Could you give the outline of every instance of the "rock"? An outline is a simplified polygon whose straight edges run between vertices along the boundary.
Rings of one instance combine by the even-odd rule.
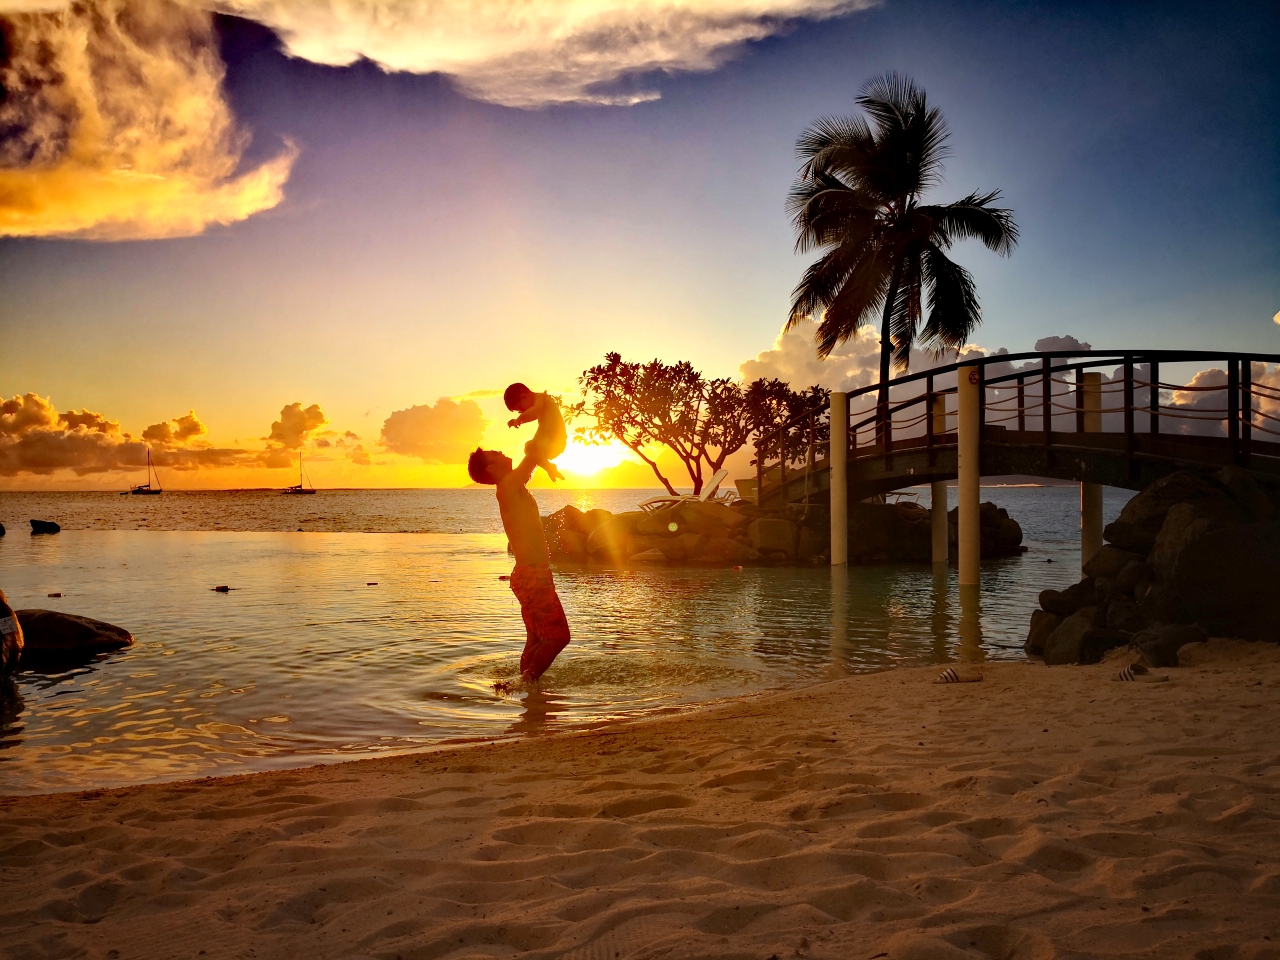
[[[660,548],[669,560],[676,561],[690,560],[698,556],[708,538],[701,534],[693,533],[685,533],[668,541]]]
[[[1006,510],[991,502],[982,502],[980,506],[980,555],[982,559],[993,559],[1021,554],[1022,531],[1020,525],[1009,516]],[[953,556],[957,555],[958,543],[958,507],[948,512],[948,534]],[[923,511],[926,529],[928,529],[928,511]],[[931,547],[928,555],[922,559],[931,559]]]
[[[659,549],[649,549],[631,556],[627,562],[633,564],[654,563],[666,563],[668,558]]]
[[[1135,561],[1140,562],[1145,558],[1108,544],[1104,544],[1083,566],[1083,572],[1086,576],[1097,577],[1116,578],[1129,563]]]
[[[4,536],[6,532],[5,528],[3,524],[4,523],[0,523],[0,537]]]
[[[1095,605],[1094,580],[1087,578],[1063,591],[1046,590],[1040,593],[1038,598],[1041,608],[1063,618],[1067,618],[1083,607]]]
[[[1149,560],[1149,564],[1159,579],[1166,579],[1171,576],[1179,555],[1188,544],[1203,534],[1213,530],[1236,525],[1240,518],[1239,508],[1233,503],[1223,500],[1206,499],[1198,501],[1175,504],[1169,509],[1153,546]]]
[[[640,512],[617,514],[598,526],[588,538],[587,546],[590,556],[603,562],[619,564],[637,552],[632,543],[633,529],[645,515]]]
[[[134,638],[127,630],[98,620],[49,610],[26,609],[17,611],[17,617],[23,629],[24,645],[20,662],[22,667],[36,669],[55,668],[86,661],[96,655],[132,646]]]
[[[1258,485],[1252,474],[1243,468],[1230,464],[1214,474],[1214,479],[1223,485],[1235,500],[1248,514],[1248,519],[1253,522],[1266,522],[1271,519],[1275,512],[1275,506]]]
[[[709,538],[704,541],[695,559],[701,562],[720,564],[739,564],[759,562],[762,558],[761,553],[748,545],[726,537]]]
[[[658,537],[676,536],[681,530],[680,518],[677,514],[675,505],[671,505],[646,514],[635,526],[635,532],[640,535]]]
[[[1034,610],[1032,614],[1028,636],[1024,644],[1024,651],[1031,656],[1042,656],[1047,639],[1062,622],[1062,618],[1056,615],[1043,610]]]
[[[1081,609],[1064,619],[1049,636],[1045,643],[1043,653],[1044,662],[1049,665],[1075,664],[1079,662],[1085,632],[1093,629],[1092,620],[1095,610],[1090,606]]]
[[[1132,597],[1136,599],[1139,586],[1154,580],[1154,573],[1148,565],[1141,561],[1133,561],[1126,566],[1115,579],[1113,586],[1113,595]]]
[[[1106,619],[1106,624],[1107,629],[1124,631],[1130,633],[1138,632],[1145,628],[1146,623],[1139,606],[1135,601],[1121,598],[1112,601],[1107,608]]]
[[[1280,641],[1280,520],[1265,523],[1247,524],[1206,532],[1189,542],[1178,555],[1169,587],[1171,597],[1176,601],[1176,615],[1168,619],[1198,623],[1214,635],[1253,640]]]
[[[1104,607],[1112,601],[1113,582],[1110,578],[1102,577],[1094,577],[1094,604],[1100,607]]]
[[[790,557],[795,556],[797,543],[797,526],[789,520],[761,518],[751,522],[747,529],[748,538],[751,546],[763,554],[774,552]]]
[[[613,517],[611,512],[602,508],[595,508],[581,515],[579,531],[584,537],[588,537],[599,526]]]
[[[1169,509],[1175,504],[1208,499],[1231,500],[1225,488],[1198,473],[1187,470],[1180,470],[1161,478],[1136,495],[1126,504],[1117,520],[1106,526],[1104,536],[1108,542],[1119,548],[1145,557],[1154,545]]]
[[[797,555],[799,559],[807,561],[811,560],[825,552],[829,545],[829,531],[824,533],[805,526],[800,529],[797,548]]]
[[[1127,631],[1123,631],[1093,626],[1083,632],[1080,642],[1080,650],[1077,662],[1081,664],[1094,664],[1100,662],[1108,651],[1128,644],[1133,634]]]
[[[928,513],[912,504],[889,504],[861,502],[849,505],[848,557],[855,562],[878,561],[909,561],[928,562],[931,558],[931,528]]]
[[[679,533],[691,532],[714,538],[729,537],[747,522],[747,518],[738,510],[719,504],[690,501],[683,501],[675,507],[676,520],[679,526]]]
[[[56,522],[31,519],[30,522],[32,534],[55,534],[60,532],[60,526]]]
[[[1172,584],[1156,581],[1144,592],[1138,601],[1141,613],[1147,623],[1156,625],[1176,622],[1181,617],[1181,602]]]
[[[582,531],[585,515],[575,507],[569,505],[543,519],[544,534],[552,557],[558,559],[586,560],[588,538]]]
[[[8,675],[16,669],[24,646],[24,639],[22,627],[14,611],[8,602],[2,590],[0,590],[0,676]]]
[[[1182,646],[1191,643],[1208,641],[1208,633],[1198,625],[1169,624],[1155,627],[1137,633],[1131,638],[1130,646],[1141,654],[1143,662],[1149,667],[1175,667],[1179,665],[1177,653]]]

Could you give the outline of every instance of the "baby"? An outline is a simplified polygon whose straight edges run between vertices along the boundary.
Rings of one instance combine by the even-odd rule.
[[[519,416],[509,421],[508,426],[513,428],[534,420],[538,420],[538,428],[533,438],[525,446],[525,454],[553,480],[560,480],[564,477],[551,461],[565,451],[567,439],[566,428],[557,403],[546,393],[535,393],[522,383],[515,383],[508,387],[503,396],[508,410],[519,412]]]

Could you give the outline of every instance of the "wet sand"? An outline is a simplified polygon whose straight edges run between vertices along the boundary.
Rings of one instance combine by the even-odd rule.
[[[600,730],[302,770],[88,793],[0,799],[0,954],[13,958],[255,957],[260,958],[627,957],[1018,958],[1130,956],[1280,958],[1280,647],[1216,641],[1184,650],[1185,665],[1158,684],[1109,682],[1123,660],[1086,668],[988,663],[982,683],[933,685],[938,668],[902,669]]]

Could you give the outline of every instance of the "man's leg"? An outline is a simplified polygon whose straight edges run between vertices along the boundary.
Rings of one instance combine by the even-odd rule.
[[[527,640],[521,659],[521,676],[527,682],[535,681],[546,671],[559,653],[570,642],[570,632],[563,609],[555,589],[550,569],[545,567],[516,568],[512,573],[511,586],[521,605],[522,618],[526,624]]]

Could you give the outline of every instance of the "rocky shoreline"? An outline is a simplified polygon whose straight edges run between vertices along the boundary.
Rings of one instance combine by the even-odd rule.
[[[1211,636],[1280,642],[1280,514],[1277,491],[1265,491],[1248,471],[1232,465],[1212,474],[1183,469],[1166,476],[1135,496],[1104,532],[1105,545],[1083,566],[1084,579],[1063,591],[1046,590],[1039,596],[1040,610],[1033,611],[1025,651],[1049,664],[1097,663],[1111,650],[1128,645],[1150,667],[1178,666],[1178,649]]]
[[[640,510],[614,514],[602,509],[584,512],[571,505],[542,518],[544,529],[553,560],[618,566],[658,563],[721,566],[823,564],[829,562],[830,518],[826,505],[794,505],[779,509],[761,509],[745,500],[729,505],[686,500],[650,511]],[[852,563],[931,561],[931,523],[929,510],[911,502],[887,503],[863,502],[849,505],[849,558]],[[988,559],[1023,553],[1021,528],[1004,509],[988,502],[981,507],[982,557]],[[957,510],[949,514],[952,552],[955,556]]]

